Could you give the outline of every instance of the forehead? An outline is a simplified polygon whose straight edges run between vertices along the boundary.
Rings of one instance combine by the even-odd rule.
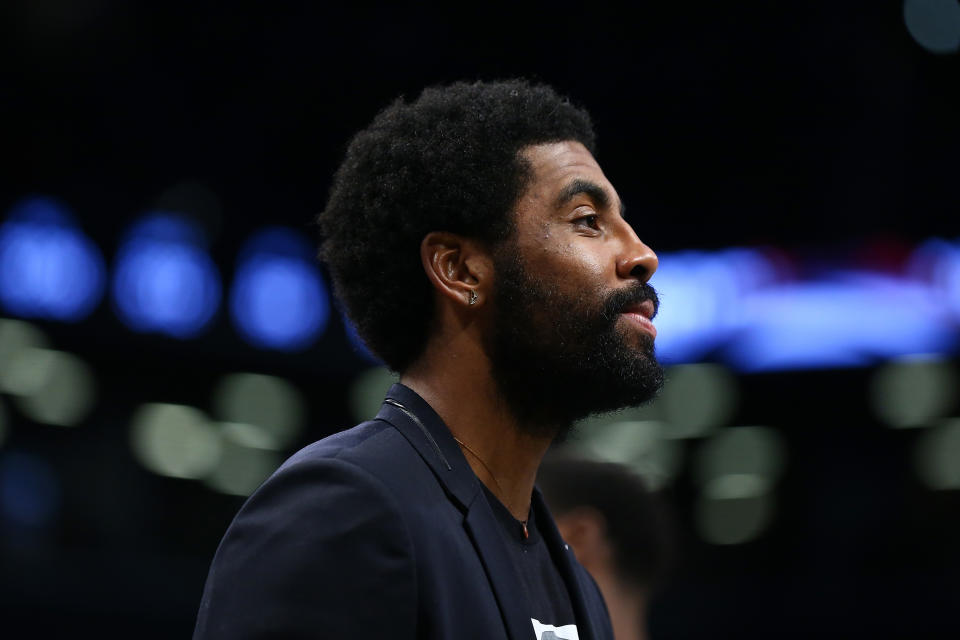
[[[607,192],[607,199],[614,204],[619,201],[615,191],[592,154],[581,143],[572,141],[532,145],[522,149],[521,154],[531,166],[532,178],[519,202],[520,210],[533,206],[555,208],[557,199],[568,185],[578,180],[584,180],[595,184]]]
[[[575,141],[558,142],[533,145],[523,148],[521,153],[531,165],[536,180],[561,179],[565,176],[580,171],[603,174],[593,155],[582,144]]]

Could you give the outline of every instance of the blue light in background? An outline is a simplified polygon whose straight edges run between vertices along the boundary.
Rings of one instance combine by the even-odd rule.
[[[728,362],[737,369],[748,372],[829,367],[866,366],[883,359],[914,354],[943,352],[955,348],[956,338],[947,311],[932,288],[921,282],[875,274],[836,272],[828,280],[779,286],[748,296],[742,300],[743,322],[738,334],[726,351]]]
[[[9,452],[0,457],[0,512],[5,520],[21,526],[33,528],[46,526],[54,520],[60,507],[61,497],[60,487],[53,469],[49,463],[37,456],[20,452]]]
[[[219,306],[221,289],[217,268],[205,250],[202,232],[195,223],[179,215],[170,213],[155,213],[145,217],[129,230],[117,256],[112,290],[116,311],[123,322],[134,331],[158,333],[181,339],[193,337],[207,327]]]
[[[912,254],[909,266],[909,272],[912,277],[931,283],[942,303],[948,307],[954,315],[956,320],[960,320],[960,245],[954,244],[941,239],[930,239],[919,246]]]
[[[668,364],[696,361],[725,342],[741,323],[739,299],[748,292],[775,280],[774,269],[760,252],[746,249],[731,249],[723,252],[711,253],[690,251],[660,255],[660,266],[651,281],[660,298],[660,308],[655,321],[658,332],[656,343],[658,358]]]
[[[258,232],[247,243],[240,255],[231,294],[230,309],[234,324],[245,340],[258,347],[289,351],[303,349],[313,343],[325,329],[329,320],[330,306],[326,287],[315,261],[313,246],[300,234],[286,228],[272,227]]]
[[[6,311],[16,316],[73,322],[81,320],[90,314],[102,298],[106,276],[103,258],[97,246],[73,224],[65,207],[52,198],[31,197],[14,206],[7,220],[0,228],[0,302]]]

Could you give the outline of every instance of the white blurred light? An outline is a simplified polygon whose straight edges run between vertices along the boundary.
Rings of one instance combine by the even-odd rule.
[[[908,31],[915,41],[928,51],[938,54],[956,53],[960,48],[960,4],[955,0],[905,0],[903,7],[904,20]]]
[[[762,493],[747,497],[738,497],[718,499],[702,496],[695,505],[695,521],[699,534],[708,542],[719,545],[732,545],[745,543],[755,539],[766,529],[772,518],[775,497],[769,493]]]
[[[937,490],[960,489],[960,419],[952,418],[925,432],[917,444],[915,452],[915,467],[920,477],[927,486]]]
[[[19,350],[5,367],[4,387],[7,392],[15,396],[18,407],[28,417],[37,422],[66,427],[77,425],[85,418],[95,403],[95,377],[89,366],[74,354],[46,349],[29,348]]]
[[[702,486],[706,486],[717,478],[730,475],[757,476],[768,479],[771,484],[779,477],[783,469],[785,457],[785,448],[780,435],[772,429],[756,426],[730,427],[721,430],[704,443],[698,453],[695,463],[694,476]]]
[[[386,367],[376,367],[364,371],[355,378],[349,392],[349,405],[354,419],[359,421],[372,420],[378,412],[390,386],[399,380],[399,376],[391,371]]]
[[[274,437],[257,426],[240,423],[222,423],[220,427],[221,445],[219,460],[212,472],[204,478],[204,483],[216,490],[231,495],[246,496],[252,493],[282,462],[281,456],[274,450]]]
[[[293,443],[302,430],[304,413],[304,401],[301,395],[291,383],[278,377],[249,373],[238,373],[225,376],[218,385],[214,393],[214,414],[221,422],[242,423],[260,426],[271,441],[268,448],[284,449]]]
[[[711,364],[692,364],[671,367],[667,372],[667,381],[657,402],[662,405],[665,419],[668,424],[664,436],[674,438],[688,438],[701,436],[713,428],[725,424],[732,414],[738,402],[738,391],[735,379],[723,366]]]
[[[957,403],[957,392],[960,387],[960,379],[951,364],[934,357],[915,357],[891,363],[877,370],[871,382],[871,400],[875,413],[892,427],[913,427],[926,426],[932,420],[945,416]]]
[[[221,443],[220,434],[203,413],[194,407],[171,404],[154,403],[141,406],[133,417],[131,427],[131,444],[136,458],[148,469],[161,475],[179,478],[201,478],[213,471],[220,457]]]
[[[0,318],[0,363],[5,363],[0,368],[0,391],[9,391],[7,380],[10,376],[11,369],[8,364],[13,361],[19,352],[29,348],[44,348],[48,346],[48,342],[44,334],[34,326],[22,321],[5,319]]]
[[[631,421],[618,420],[605,422],[594,421],[587,427],[580,427],[577,432],[579,439],[571,439],[567,447],[581,456],[600,461],[618,463],[626,466],[642,476],[651,489],[658,489],[670,483],[676,475],[682,462],[683,446],[678,442],[664,438],[665,425],[661,422],[637,420]]]
[[[727,500],[758,497],[767,493],[772,489],[771,480],[768,476],[746,473],[732,473],[714,477],[706,483],[703,489],[703,496],[708,499],[715,500]]]

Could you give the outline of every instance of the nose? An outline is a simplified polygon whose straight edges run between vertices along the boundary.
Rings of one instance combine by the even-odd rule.
[[[658,267],[658,259],[654,251],[640,240],[630,225],[625,223],[625,240],[622,251],[617,263],[617,275],[624,279],[637,279],[645,283],[649,280]]]

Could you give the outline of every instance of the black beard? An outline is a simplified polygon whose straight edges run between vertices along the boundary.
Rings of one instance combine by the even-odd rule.
[[[605,296],[600,289],[569,295],[526,273],[516,253],[504,251],[495,255],[495,294],[494,325],[489,345],[492,364],[492,375],[503,398],[523,429],[532,435],[564,438],[574,422],[589,415],[641,404],[652,399],[663,385],[663,369],[654,356],[654,340],[645,333],[638,333],[639,346],[631,346],[623,332],[615,327],[621,312],[629,305],[651,300],[658,309],[659,303],[654,287],[640,282]]]

